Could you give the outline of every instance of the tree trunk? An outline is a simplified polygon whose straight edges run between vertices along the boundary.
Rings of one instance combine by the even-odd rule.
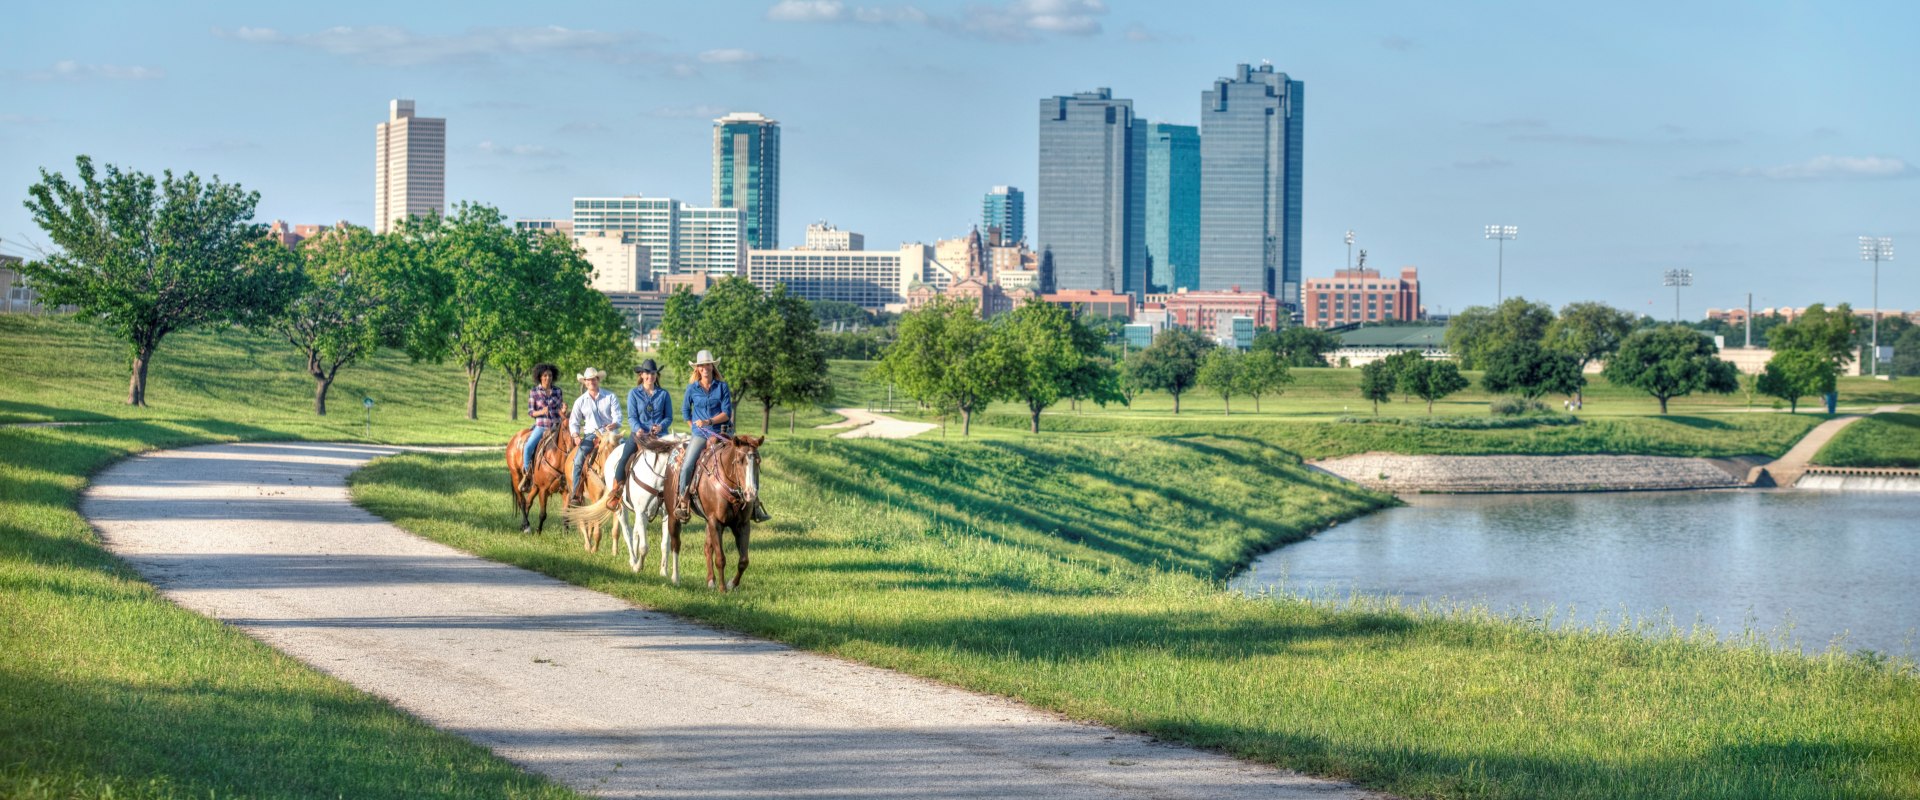
[[[1379,401],[1374,399],[1373,404],[1373,412],[1374,416],[1378,416]]]
[[[1223,395],[1223,415],[1231,415],[1230,397]]]
[[[789,433],[791,437],[795,432],[795,410],[790,407],[789,412]]]
[[[519,420],[519,387],[520,374],[516,372],[508,372],[509,382],[509,394],[507,405],[510,411],[510,420],[515,421]]]
[[[1030,433],[1035,434],[1039,433],[1039,426],[1041,411],[1042,409],[1036,405],[1030,404]]]
[[[468,420],[477,420],[478,386],[485,364],[474,362],[467,362],[466,369],[469,386],[466,416]]]
[[[1174,405],[1173,413],[1177,416],[1180,412],[1180,393],[1172,393]]]
[[[971,412],[971,407],[963,407],[960,409],[963,416],[963,436],[970,436]]]
[[[1432,416],[1433,408],[1433,400],[1428,398],[1426,402],[1427,406],[1427,412],[1430,417]]]
[[[327,416],[326,400],[333,378],[332,374],[324,377],[316,376],[316,390],[314,404],[314,410],[317,416]]]
[[[1256,413],[1260,413],[1260,398],[1257,394],[1253,396],[1253,400],[1255,404]]]
[[[1797,414],[1797,397],[1790,400],[1790,414]]]
[[[767,435],[769,422],[773,403],[771,399],[762,399],[763,410],[761,434],[763,438]]]
[[[128,405],[146,407],[145,394],[145,389],[148,365],[154,348],[150,345],[137,348],[133,360],[129,386]]]
[[[1663,415],[1667,414],[1668,406],[1668,398],[1665,396],[1658,396],[1658,400],[1660,408],[1660,414]]]

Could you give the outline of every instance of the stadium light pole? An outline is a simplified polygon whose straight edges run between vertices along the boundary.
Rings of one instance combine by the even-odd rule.
[[[1687,269],[1671,269],[1665,271],[1663,277],[1663,285],[1675,288],[1675,308],[1674,323],[1679,324],[1680,308],[1680,288],[1692,285],[1692,272]]]
[[[1877,281],[1878,267],[1881,261],[1891,261],[1893,257],[1893,243],[1891,238],[1863,236],[1859,238],[1862,259],[1873,262],[1874,266],[1873,272],[1872,351],[1873,356],[1870,375],[1876,376],[1880,353],[1877,336],[1878,322],[1880,314],[1877,296]]]
[[[1355,232],[1349,228],[1345,234],[1345,243],[1347,247],[1347,266],[1348,270],[1352,270],[1352,252],[1355,239]]]
[[[1504,241],[1517,239],[1517,226],[1505,225],[1486,225],[1485,230],[1485,239],[1497,240],[1497,298],[1496,307],[1504,301],[1503,278]]]

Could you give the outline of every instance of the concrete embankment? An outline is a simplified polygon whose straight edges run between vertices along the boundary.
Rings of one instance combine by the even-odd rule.
[[[1596,455],[1536,456],[1511,455],[1465,456],[1403,455],[1372,453],[1313,462],[1309,465],[1376,490],[1400,493],[1436,492],[1453,493],[1496,493],[1665,490],[1730,488],[1744,486],[1744,464],[1697,458]]]
[[[1920,469],[1868,468],[1849,468],[1813,466],[1807,469],[1793,486],[1798,489],[1833,491],[1920,493]]]

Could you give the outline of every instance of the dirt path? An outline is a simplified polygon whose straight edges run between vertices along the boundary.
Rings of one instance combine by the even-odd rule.
[[[1763,468],[1778,487],[1790,487],[1804,474],[1812,458],[1836,435],[1844,428],[1863,418],[1865,415],[1850,415],[1829,420],[1812,429],[1780,458],[1766,464]],[[1875,407],[1869,414],[1896,412],[1902,409],[1901,404]]]
[[[1060,798],[1340,798],[1372,796],[1355,789],[1060,718],[1008,701],[696,625],[520,569],[490,562],[408,534],[350,504],[344,485],[349,472],[394,448],[303,443],[220,445],[154,453],[125,461],[98,475],[80,507],[113,549],[179,605],[235,625],[254,637],[523,765],[597,796]]]
[[[841,408],[834,411],[846,417],[844,421],[817,426],[824,429],[839,428],[853,428],[839,435],[835,438],[877,438],[900,439],[911,437],[939,427],[934,423],[913,422],[854,408]]]

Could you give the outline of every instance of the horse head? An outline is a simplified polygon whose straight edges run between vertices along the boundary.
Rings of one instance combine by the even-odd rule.
[[[757,489],[760,458],[758,450],[765,442],[765,438],[743,435],[731,436],[731,442],[734,446],[729,449],[727,471],[731,473],[737,473],[740,477],[738,484],[741,488],[742,498],[750,506],[757,501]]]

